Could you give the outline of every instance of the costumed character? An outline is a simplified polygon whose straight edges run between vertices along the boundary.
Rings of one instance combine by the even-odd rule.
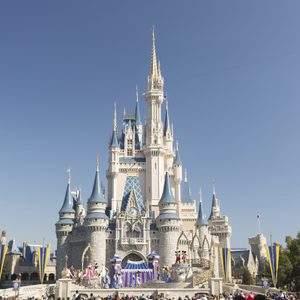
[[[86,271],[86,275],[89,279],[90,278],[94,277],[94,273],[93,268],[91,264],[89,264]]]
[[[138,272],[136,278],[136,287],[140,287],[141,282],[140,273],[141,272]]]
[[[119,288],[118,283],[118,279],[117,274],[114,274],[113,279],[113,286],[116,290],[117,289]]]
[[[108,272],[103,279],[103,286],[106,290],[107,289],[110,287],[110,278],[108,274]]]
[[[123,286],[123,278],[121,273],[117,275],[118,280],[118,284],[119,288],[122,288]]]
[[[186,251],[182,251],[183,255],[182,253],[182,259],[183,263],[186,263],[188,257],[187,256]]]
[[[174,263],[179,264],[180,264],[181,260],[181,254],[180,256],[181,251],[177,251],[175,252],[176,258],[176,262]]]
[[[73,275],[70,269],[68,267],[67,269],[67,278],[68,278],[72,279],[73,277]]]

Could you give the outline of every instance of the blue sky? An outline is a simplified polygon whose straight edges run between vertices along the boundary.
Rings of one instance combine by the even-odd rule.
[[[212,179],[216,178],[216,189],[223,213],[228,215],[233,229],[232,243],[234,247],[247,246],[247,238],[257,233],[256,213],[261,212],[262,231],[268,236],[272,232],[273,240],[283,242],[286,235],[294,235],[299,231],[300,191],[299,129],[300,101],[300,32],[299,1],[123,1],[0,1],[0,191],[0,228],[5,228],[9,238],[15,237],[17,242],[40,242],[44,239],[56,245],[55,224],[63,199],[67,181],[66,168],[72,167],[72,186],[82,186],[84,200],[90,195],[94,178],[96,153],[100,153],[102,181],[107,167],[108,140],[112,127],[113,101],[117,102],[119,126],[124,107],[129,112],[134,110],[136,83],[141,93],[145,91],[150,62],[152,25],[156,27],[157,49],[168,95],[170,115],[176,138],[180,143],[181,158],[187,170],[193,197],[198,197],[199,186],[203,190],[205,212],[209,215],[212,193]],[[146,106],[141,100],[142,117],[146,115]]]

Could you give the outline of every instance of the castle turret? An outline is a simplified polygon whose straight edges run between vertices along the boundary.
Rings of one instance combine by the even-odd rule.
[[[107,201],[104,196],[101,186],[99,176],[99,160],[97,156],[97,162],[96,171],[93,188],[92,192],[87,204],[87,213],[84,224],[87,229],[88,233],[87,242],[91,245],[90,256],[90,262],[93,264],[97,262],[99,264],[105,264],[106,260],[106,230],[108,226],[108,217],[105,213],[107,205]]]
[[[177,205],[177,212],[178,216],[180,213],[181,196],[181,192],[182,172],[182,163],[180,157],[179,149],[179,145],[178,140],[176,143],[175,156],[173,164],[173,169],[175,188],[175,197]]]
[[[76,214],[75,212],[76,225],[82,225],[84,217],[85,217],[85,210],[81,195],[81,190],[80,188],[75,191],[75,208]]]
[[[159,202],[159,215],[156,221],[157,226],[159,231],[159,246],[160,264],[163,266],[170,266],[174,263],[175,253],[177,246],[177,241],[179,236],[180,224],[180,220],[177,213],[177,206],[176,201],[172,193],[171,189],[169,176],[168,171],[165,175],[165,179],[163,192],[161,198]]]
[[[220,205],[219,201],[216,196],[215,188],[215,184],[213,184],[213,195],[211,212],[210,216],[208,220],[208,228],[211,234],[219,237],[219,246],[222,248],[228,248],[230,251],[230,243],[231,233],[232,233],[230,224],[227,216],[221,214],[220,209]],[[231,280],[231,264],[228,264],[227,272],[226,276],[226,280],[230,282]],[[225,278],[225,274],[223,274],[224,279]]]
[[[108,183],[108,190],[109,208],[110,208],[114,211],[116,211],[116,194],[117,175],[119,172],[119,165],[120,149],[120,145],[118,137],[117,122],[116,104],[114,107],[113,128],[113,130],[112,135],[110,143],[110,148],[109,155],[110,153],[109,162],[109,168],[107,173]]]
[[[57,246],[57,255],[56,270],[56,274],[57,278],[61,278],[61,273],[65,265],[66,258],[68,254],[69,250],[68,243],[68,236],[70,232],[71,232],[73,228],[75,215],[75,211],[73,207],[73,197],[72,199],[70,184],[71,184],[70,175],[70,169],[69,172],[68,184],[67,187],[63,204],[59,212],[59,220],[56,224]]]
[[[170,123],[169,115],[168,100],[166,96],[166,107],[164,125],[163,136],[164,140],[164,144],[166,148],[165,168],[166,170],[170,170],[168,169],[172,168],[174,156],[173,147],[173,132],[171,128]]]

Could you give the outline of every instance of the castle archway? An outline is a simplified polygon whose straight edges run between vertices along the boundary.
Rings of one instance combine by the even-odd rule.
[[[126,264],[131,262],[135,263],[142,262],[146,262],[146,261],[140,254],[135,252],[132,252],[130,253],[123,258],[122,263],[122,268],[124,268]]]

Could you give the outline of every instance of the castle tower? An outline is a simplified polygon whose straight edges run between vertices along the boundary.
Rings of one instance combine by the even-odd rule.
[[[213,185],[213,194],[211,212],[210,216],[208,220],[208,228],[211,234],[219,237],[219,247],[225,248],[229,248],[230,250],[230,243],[231,233],[232,233],[230,224],[227,216],[221,214],[220,209],[220,205],[219,201],[216,196],[215,185],[214,183]],[[231,264],[228,264],[228,269],[226,278],[230,283],[231,279]]]
[[[117,120],[116,105],[114,105],[113,129],[113,130],[110,142],[109,157],[109,168],[107,172],[108,186],[108,195],[109,205],[108,203],[109,208],[116,212],[117,206],[116,192],[117,190],[117,176],[119,172],[119,165],[120,149],[120,145],[118,135],[117,124]]]
[[[162,193],[163,188],[165,171],[164,167],[165,155],[165,149],[163,137],[163,124],[161,118],[161,106],[164,99],[164,91],[163,93],[164,80],[161,74],[160,65],[157,63],[154,29],[152,35],[152,55],[150,73],[148,77],[148,88],[145,97],[147,104],[148,115],[145,126],[146,136],[144,148],[144,152],[146,159],[146,195],[147,207],[150,207],[150,210],[157,210],[158,203]]]
[[[68,246],[68,237],[70,233],[73,229],[73,225],[74,225],[73,221],[75,217],[75,212],[73,208],[73,199],[71,195],[71,190],[70,186],[71,182],[70,177],[70,169],[69,171],[69,175],[67,187],[64,200],[62,207],[59,212],[59,220],[56,224],[57,248],[56,276],[59,278],[61,277],[61,273],[65,265],[69,251]]]
[[[161,266],[170,266],[174,263],[175,253],[177,246],[177,241],[179,236],[180,224],[180,220],[177,214],[176,203],[174,196],[172,195],[169,176],[168,172],[166,172],[163,192],[161,198],[159,202],[159,211],[160,213],[156,221],[157,226],[159,231],[159,248],[160,262]]]
[[[106,260],[106,230],[108,226],[108,218],[105,213],[107,202],[104,196],[101,186],[99,178],[99,160],[97,156],[97,162],[95,178],[92,193],[89,199],[87,205],[87,214],[84,225],[87,229],[87,241],[90,245],[90,261],[93,265],[96,261],[99,264],[105,264]]]

